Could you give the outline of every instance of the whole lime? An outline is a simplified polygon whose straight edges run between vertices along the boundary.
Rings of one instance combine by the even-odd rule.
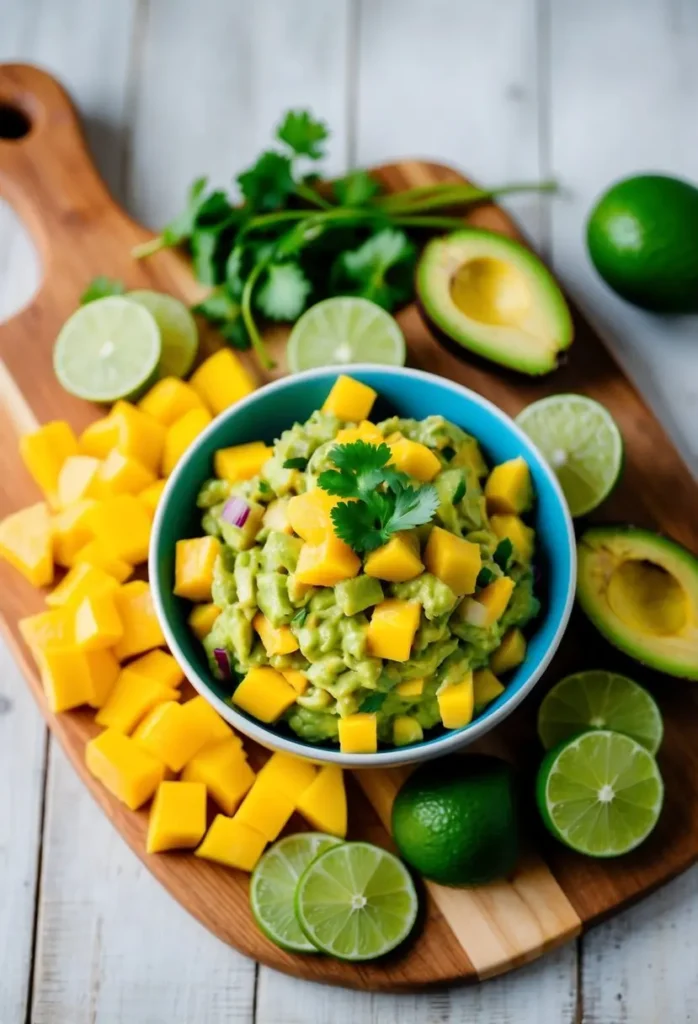
[[[398,793],[392,810],[392,831],[400,853],[404,860],[424,877],[448,885],[475,886],[506,876],[513,870],[518,856],[519,832],[514,776],[510,765],[500,759],[481,755],[451,757],[431,762],[417,769]]]
[[[698,188],[677,178],[656,174],[627,177],[616,183],[598,200],[589,217],[587,225],[587,240],[590,257],[599,274],[614,291],[633,304],[655,312],[684,313],[698,312]]]

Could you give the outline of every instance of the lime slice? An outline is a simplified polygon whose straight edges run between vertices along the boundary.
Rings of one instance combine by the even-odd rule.
[[[365,362],[401,366],[405,363],[406,352],[404,336],[395,319],[377,304],[363,298],[340,296],[324,300],[310,307],[300,318],[292,329],[287,346],[287,361],[289,370],[294,373],[317,367]]]
[[[413,928],[418,910],[418,900],[414,885],[407,869],[395,856],[371,844],[359,842],[338,845],[320,855],[307,869],[301,878],[296,891],[295,906],[297,918],[308,939],[321,951],[342,959],[354,961],[370,960],[382,956],[402,943]]]
[[[634,739],[654,755],[660,747],[663,733],[662,718],[656,702],[644,688],[625,676],[603,670],[591,670],[570,675],[559,682],[548,692],[540,707],[538,715],[538,733],[544,748],[550,749],[588,729],[604,729],[622,733]]]
[[[597,402],[582,395],[562,394],[540,400],[526,407],[516,419],[517,423],[539,448],[556,474],[568,503],[572,516],[579,517],[593,510],[609,495],[621,473],[623,458],[623,444],[620,432],[614,420],[605,408]]]
[[[146,308],[153,316],[160,330],[162,343],[162,351],[158,371],[159,377],[172,376],[183,378],[190,372],[196,356],[199,342],[197,325],[187,306],[171,295],[148,290],[138,290],[127,293],[127,298]]]
[[[97,402],[109,403],[121,398],[136,397],[155,377],[161,353],[161,336],[156,320],[147,309],[121,296],[109,296],[92,302],[77,309],[62,327],[54,346],[54,370],[61,385],[69,392],[81,398]]]
[[[627,853],[639,845],[655,827],[661,811],[663,799],[663,782],[654,758],[645,748],[630,737],[612,731],[593,731],[584,733],[548,754],[541,765],[537,780],[537,802],[545,825],[556,838],[578,852],[597,857],[611,857]]]
[[[294,898],[298,880],[308,866],[317,856],[340,842],[336,837],[320,833],[299,833],[280,840],[267,851],[257,865],[251,877],[250,890],[250,901],[252,912],[259,927],[275,944],[286,950],[297,952],[317,952],[316,947],[306,938],[297,921],[294,908]]]

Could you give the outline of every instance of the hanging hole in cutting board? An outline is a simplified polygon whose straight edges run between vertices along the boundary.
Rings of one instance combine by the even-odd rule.
[[[15,105],[0,102],[0,140],[17,141],[27,136],[32,131],[32,124],[30,119],[25,112]]]

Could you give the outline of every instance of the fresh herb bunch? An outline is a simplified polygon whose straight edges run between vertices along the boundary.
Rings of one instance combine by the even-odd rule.
[[[471,204],[513,191],[551,190],[551,184],[508,186],[488,191],[461,183],[447,182],[384,195],[378,182],[364,170],[356,170],[320,188],[318,174],[309,170],[323,157],[329,129],[306,111],[289,111],[275,130],[276,148],[264,151],[252,166],[236,177],[243,204],[235,206],[225,191],[209,188],[207,178],[198,178],[190,188],[185,208],[155,239],[133,250],[139,259],[166,247],[185,245],[191,254],[194,274],[201,283],[212,286],[212,292],[193,309],[217,326],[230,344],[243,349],[252,345],[263,368],[273,367],[257,324],[257,315],[270,320],[295,321],[309,304],[332,295],[360,295],[390,310],[411,298],[417,245],[424,231],[452,230],[462,226],[461,216]]]
[[[332,447],[328,457],[336,468],[322,472],[318,478],[318,485],[330,494],[351,500],[340,502],[330,511],[336,535],[357,552],[369,552],[387,542],[394,533],[423,525],[431,521],[440,503],[436,488],[429,483],[415,489],[407,475],[388,465],[391,458],[390,448],[385,444],[375,445],[360,440]]]

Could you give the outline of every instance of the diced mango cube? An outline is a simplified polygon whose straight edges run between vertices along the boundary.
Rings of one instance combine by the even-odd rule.
[[[471,625],[486,628],[496,623],[505,611],[514,590],[515,584],[511,578],[505,576],[495,580],[479,592],[476,597],[467,599],[459,610],[461,617]]]
[[[161,461],[166,431],[162,424],[127,401],[118,401],[113,408],[111,416],[117,426],[117,448],[124,455],[136,460],[156,474]]]
[[[56,713],[80,706],[87,703],[91,695],[90,685],[85,654],[74,646],[67,647],[48,646],[38,651],[38,659],[41,672],[41,680],[50,709]]]
[[[18,624],[20,632],[25,642],[36,658],[38,652],[49,646],[65,647],[74,645],[74,616],[64,608],[58,608],[38,613],[19,620]]]
[[[288,625],[276,627],[259,611],[254,617],[252,623],[253,627],[259,636],[268,656],[288,654],[300,649],[298,642]]]
[[[129,738],[111,729],[107,729],[87,743],[85,750],[85,761],[88,769],[115,796],[134,811],[153,795],[163,780],[164,766],[155,758],[136,744]]]
[[[146,487],[138,493],[139,500],[143,503],[151,517],[154,515],[163,493],[166,484],[166,480],[158,480]]]
[[[505,634],[500,645],[493,653],[490,658],[490,668],[495,674],[500,675],[517,667],[525,660],[527,645],[523,634],[519,628],[511,628]]]
[[[229,739],[234,736],[233,730],[203,696],[200,695],[186,702],[183,706],[190,728],[200,734],[205,735],[205,743]]]
[[[424,568],[419,552],[419,544],[416,535],[409,533],[397,533],[385,544],[371,552],[366,559],[364,566],[364,571],[366,575],[390,582],[403,582],[411,579],[420,574]]]
[[[86,427],[80,436],[78,441],[79,451],[84,454],[99,459],[104,459],[117,444],[119,439],[119,425],[110,414],[95,421]]]
[[[312,783],[302,794],[297,803],[297,809],[311,826],[320,831],[342,838],[346,838],[347,828],[347,802],[342,769],[336,765],[326,765],[321,767]]]
[[[103,594],[114,594],[119,588],[117,581],[103,570],[84,562],[75,565],[65,576],[62,580],[46,598],[46,603],[51,607],[69,606],[75,608],[86,596],[97,596]]]
[[[203,782],[209,795],[225,814],[232,815],[242,799],[252,786],[255,780],[255,774],[247,761],[238,737],[232,736],[228,739],[207,745],[190,760],[184,769],[182,779]]]
[[[123,634],[123,626],[117,611],[113,593],[103,592],[96,594],[87,594],[76,607],[75,616],[75,641],[78,647],[86,651],[100,650],[112,647],[119,641]]]
[[[211,422],[212,418],[205,408],[195,408],[186,413],[172,424],[167,430],[164,446],[161,465],[161,471],[164,477],[169,476],[182,456],[196,438]]]
[[[499,539],[510,539],[517,561],[526,564],[530,562],[533,556],[535,533],[533,529],[525,525],[519,516],[511,514],[503,515],[494,514],[490,518],[490,526],[492,530]]]
[[[97,507],[99,503],[93,499],[85,499],[71,505],[54,515],[52,522],[53,533],[54,559],[58,564],[67,568],[71,567],[76,563],[78,554],[93,538],[93,531],[89,524],[91,514]]]
[[[482,565],[480,546],[439,527],[435,526],[431,531],[424,553],[424,561],[428,571],[439,579],[458,595],[470,594],[475,591],[477,578]]]
[[[165,639],[154,606],[150,586],[145,581],[135,580],[120,587],[115,594],[116,608],[123,624],[123,636],[114,648],[117,659],[122,660],[164,645]]]
[[[398,684],[394,690],[402,699],[417,697],[422,695],[424,687],[424,678],[419,678],[404,681]]]
[[[414,718],[407,715],[395,717],[393,724],[393,742],[395,746],[406,746],[423,741],[423,731],[419,722]]]
[[[57,499],[60,507],[65,508],[83,499],[96,496],[97,490],[97,479],[101,464],[100,460],[92,456],[80,455],[74,455],[68,457],[63,464],[58,476],[57,487]]]
[[[174,594],[195,601],[210,601],[214,566],[221,549],[220,541],[214,536],[205,536],[192,539],[177,541],[176,545]]]
[[[87,704],[94,709],[99,709],[105,704],[115,685],[120,672],[120,666],[111,649],[94,650],[85,653],[90,694]]]
[[[376,425],[367,420],[363,420],[354,427],[344,428],[338,432],[335,439],[337,444],[344,444],[351,443],[357,440],[362,440],[366,442],[377,446],[384,442],[384,438]]]
[[[11,514],[0,522],[0,555],[22,574],[33,585],[37,587],[46,586],[52,584],[54,571],[53,556],[53,531],[50,513],[46,504],[42,502]]]
[[[302,695],[306,690],[309,684],[308,678],[302,671],[292,669],[290,670],[282,670],[282,674],[286,680],[290,683],[298,695]]]
[[[377,749],[377,717],[375,713],[359,712],[339,719],[338,725],[340,746],[341,752],[354,754],[369,753],[375,753]]]
[[[474,672],[473,677],[474,701],[474,708],[479,711],[498,697],[503,693],[505,688],[490,669],[481,669]]]
[[[308,761],[280,752],[274,752],[258,774],[257,779],[271,790],[278,790],[284,793],[296,807],[301,796],[315,780],[317,773],[316,767]]]
[[[139,409],[167,427],[193,409],[203,408],[203,404],[197,392],[188,384],[178,378],[170,376],[160,379],[146,394],[138,403]]]
[[[351,422],[358,422],[368,418],[377,395],[376,391],[367,385],[351,377],[344,375],[339,375],[333,385],[322,407],[322,411],[336,415],[341,420]]]
[[[78,441],[72,429],[67,422],[59,420],[47,423],[31,433],[25,434],[20,438],[19,447],[20,453],[27,469],[52,506],[57,507],[58,478],[65,459],[78,453]]]
[[[254,391],[256,386],[253,379],[239,358],[228,348],[222,348],[204,361],[190,378],[190,384],[213,414],[217,415],[233,404]]]
[[[232,700],[234,704],[254,717],[268,724],[275,721],[295,702],[297,694],[292,685],[277,671],[269,667],[260,667],[251,669],[233,693]]]
[[[206,831],[206,788],[199,782],[163,781],[158,787],[150,813],[146,847],[147,853],[155,853],[175,849],[191,849],[198,846]]]
[[[441,463],[433,451],[423,444],[401,437],[389,445],[391,452],[390,464],[395,466],[400,471],[422,482],[430,482],[442,468]]]
[[[192,729],[190,717],[186,713],[183,706],[174,701],[166,701],[152,708],[145,716],[133,733],[133,739],[164,763],[174,772],[179,773],[207,742],[208,734],[203,730]]]
[[[176,701],[179,695],[177,691],[154,679],[149,679],[128,667],[121,670],[108,698],[96,717],[97,724],[127,734],[131,733],[139,721],[156,705],[169,701]]]
[[[272,449],[260,441],[257,441],[217,450],[214,456],[214,467],[216,475],[220,478],[233,482],[250,479],[260,473],[263,465],[272,456]]]
[[[264,514],[262,522],[266,529],[289,534],[293,533],[293,528],[288,520],[288,505],[290,499],[281,498],[273,501],[268,505]]]
[[[316,586],[333,586],[342,580],[356,576],[361,569],[361,561],[348,545],[331,533],[319,544],[305,543],[301,549],[294,576],[298,582]]]
[[[474,694],[473,673],[469,672],[461,681],[445,685],[437,691],[437,699],[441,720],[445,728],[452,729],[461,728],[470,722],[473,716],[474,704]]]
[[[197,604],[192,610],[187,620],[189,626],[200,641],[205,638],[211,630],[215,622],[221,613],[221,609],[213,603]]]
[[[156,649],[140,657],[129,664],[129,670],[147,678],[162,683],[173,690],[180,687],[184,679],[184,673],[173,656],[161,650]]]
[[[89,564],[100,569],[113,577],[119,583],[124,583],[133,572],[133,567],[126,561],[113,555],[103,541],[91,540],[84,546],[80,548],[74,558],[75,566],[82,563]]]
[[[257,830],[270,842],[275,840],[287,823],[296,808],[294,802],[284,791],[262,780],[260,773],[234,816],[235,821]]]
[[[259,831],[225,815],[218,815],[211,825],[201,845],[195,852],[195,856],[211,860],[229,867],[251,872],[259,860],[266,845],[266,839]]]
[[[287,519],[293,531],[309,543],[315,545],[322,543],[327,536],[334,533],[333,524],[331,518],[331,511],[341,499],[328,493],[318,487],[295,496],[288,501],[287,510]]]
[[[87,514],[86,521],[97,539],[108,547],[115,556],[133,565],[147,561],[151,528],[151,519],[143,504],[136,496],[124,494],[108,498],[100,502]]]
[[[106,457],[99,470],[96,485],[101,496],[139,493],[145,488],[155,482],[155,473],[135,458],[125,455],[116,448]]]
[[[519,514],[530,507],[533,495],[530,471],[526,462],[521,456],[495,466],[486,482],[484,491],[487,502],[488,513]]]
[[[421,611],[420,604],[405,600],[390,598],[375,607],[369,624],[367,637],[368,651],[372,656],[401,662],[409,659],[413,640],[420,621]]]

